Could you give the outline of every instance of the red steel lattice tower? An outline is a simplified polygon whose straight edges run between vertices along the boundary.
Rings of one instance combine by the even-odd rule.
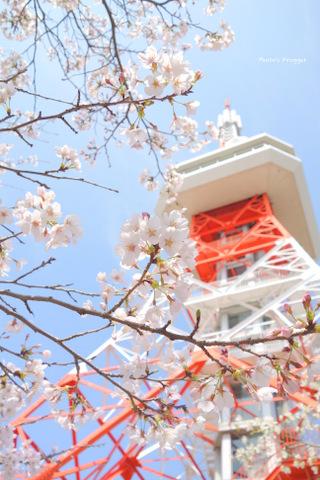
[[[240,136],[241,120],[228,103],[218,119],[220,149],[178,165],[178,169],[184,176],[184,184],[178,198],[181,205],[187,207],[190,218],[190,235],[196,240],[198,248],[197,266],[192,295],[185,304],[185,321],[194,325],[197,309],[201,309],[201,334],[202,338],[232,340],[263,335],[271,329],[290,325],[290,320],[283,311],[282,305],[286,302],[299,312],[302,296],[307,290],[315,298],[320,298],[320,270],[314,259],[318,256],[318,239],[316,225],[300,162],[291,146],[266,134],[248,138]],[[32,442],[33,448],[42,453],[44,460],[43,468],[32,480],[96,480],[165,479],[263,480],[316,479],[310,468],[294,469],[292,458],[288,458],[287,465],[291,465],[291,474],[285,474],[276,452],[272,459],[256,466],[254,473],[237,464],[233,454],[241,431],[257,418],[269,416],[277,419],[284,408],[299,409],[303,404],[315,409],[317,405],[312,390],[305,387],[285,399],[277,396],[268,404],[258,404],[230,379],[227,386],[235,396],[234,409],[225,409],[220,423],[208,417],[203,425],[190,436],[178,442],[175,449],[163,453],[156,442],[144,445],[127,437],[128,427],[138,419],[130,404],[116,399],[112,394],[112,387],[87,365],[81,365],[79,382],[75,370],[63,378],[58,385],[69,386],[69,400],[65,405],[66,415],[77,415],[72,410],[72,399],[75,393],[86,399],[86,405],[100,406],[100,414],[95,420],[91,420],[79,431],[57,431],[53,416],[45,398],[41,398],[25,410],[13,423],[17,436],[16,442]],[[94,359],[105,372],[117,372],[120,356],[131,359],[130,333],[121,330],[117,337],[108,340],[88,358],[90,362]],[[236,368],[250,369],[256,360],[256,356],[235,349],[230,352],[229,362]],[[190,391],[191,382],[178,383],[184,372],[177,370],[171,379],[188,405],[192,405],[194,400]],[[195,374],[206,371],[208,358],[199,350],[190,357],[189,370]],[[47,435],[58,436],[62,451],[56,456],[49,455]],[[311,337],[304,342],[305,351],[313,356],[318,354],[316,340]],[[279,342],[272,346],[257,345],[255,352],[280,351],[283,345]],[[295,441],[292,432],[283,431],[277,447]],[[145,382],[145,398],[152,398],[162,390]],[[162,361],[161,341],[150,363],[160,365]],[[158,210],[166,209],[164,198],[160,197]],[[220,355],[219,351],[210,349],[211,356]],[[276,386],[277,379],[273,379],[271,385]]]
[[[193,215],[191,222],[191,237],[195,239],[197,243],[199,254],[197,258],[197,270],[201,279],[206,282],[215,281],[227,263],[229,267],[228,277],[239,275],[239,269],[232,269],[232,264],[237,263],[242,266],[243,271],[250,266],[250,259],[246,256],[258,253],[266,253],[273,248],[276,242],[281,239],[290,236],[283,226],[278,222],[273,213],[268,195],[264,193],[238,202],[209,211]]]

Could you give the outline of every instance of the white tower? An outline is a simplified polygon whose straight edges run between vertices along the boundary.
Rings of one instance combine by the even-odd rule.
[[[191,235],[197,242],[199,254],[197,260],[197,279],[194,283],[194,294],[186,303],[186,308],[195,317],[197,309],[201,309],[201,335],[207,339],[237,340],[241,338],[260,336],[271,329],[291,325],[291,320],[282,309],[285,302],[297,312],[301,312],[301,299],[307,291],[316,299],[320,299],[320,269],[315,260],[319,254],[319,237],[301,162],[290,145],[267,134],[260,134],[249,138],[240,136],[241,122],[240,118],[227,102],[223,111],[218,117],[220,149],[179,164],[177,168],[185,179],[178,200],[182,206],[187,207],[191,225]],[[226,410],[223,415],[223,421],[215,438],[215,453],[208,453],[208,461],[215,457],[214,480],[267,479],[280,479],[280,466],[275,458],[263,465],[258,465],[255,473],[250,478],[244,468],[240,469],[232,454],[237,447],[239,432],[248,427],[255,416],[271,416],[276,419],[283,408],[284,402],[280,398],[273,403],[256,405],[244,390],[234,385],[235,395],[238,399],[236,407],[232,411]],[[253,364],[258,358],[236,349],[235,360],[240,365]],[[255,350],[257,354],[278,353],[283,347],[282,341],[270,346],[258,345]],[[309,402],[298,393],[289,396],[291,402]],[[314,339],[310,338],[305,345],[307,349],[315,351]],[[300,470],[300,477],[293,476],[288,478],[308,478]]]
[[[217,123],[218,131],[218,136],[220,144],[220,147],[230,146],[234,144],[240,143],[245,137],[240,136],[242,126],[241,119],[235,110],[231,109],[231,105],[229,100],[225,101],[224,109],[222,113],[218,115]]]

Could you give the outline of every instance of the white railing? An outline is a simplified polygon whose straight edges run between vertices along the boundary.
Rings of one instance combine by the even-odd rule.
[[[203,333],[196,335],[198,339],[210,341],[225,339],[229,339],[232,335],[232,340],[239,340],[245,338],[258,338],[264,334],[269,330],[276,328],[276,323],[274,319],[269,321],[261,322],[251,325],[244,325],[243,328],[239,328],[241,322],[237,325],[231,329],[221,330],[214,332]],[[237,333],[233,336],[232,334],[235,328],[239,329]]]

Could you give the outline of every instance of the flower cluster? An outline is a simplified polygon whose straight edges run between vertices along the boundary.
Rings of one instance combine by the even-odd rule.
[[[50,0],[50,3],[55,6],[64,9],[69,12],[77,8],[79,4],[79,0]]]
[[[3,52],[0,52],[0,75],[1,79],[0,86],[0,104],[5,104],[7,108],[7,111],[11,111],[9,104],[11,97],[13,97],[19,88],[25,88],[28,84],[29,79],[27,72],[27,63],[17,52],[13,52],[6,56],[5,56]],[[1,15],[0,17],[0,25],[1,23]]]
[[[196,43],[201,50],[206,51],[206,50],[211,51],[220,51],[229,47],[233,43],[234,39],[234,33],[230,26],[226,22],[221,22],[220,26],[221,28],[221,32],[212,33],[208,33],[203,36],[197,35],[195,38]]]
[[[183,183],[183,179],[182,174],[178,173],[174,165],[168,164],[163,175],[165,182],[162,192],[166,197],[167,204],[173,204],[177,199],[178,192],[181,188]],[[148,169],[144,169],[140,175],[140,183],[149,191],[154,191],[159,187],[159,183],[154,176],[153,177]]]
[[[8,419],[12,417],[16,414],[19,409],[23,407],[25,403],[25,396],[23,390],[13,383],[8,379],[2,378],[0,389],[1,394],[0,405],[0,417],[2,421]],[[9,369],[10,365],[6,367]]]
[[[31,441],[26,440],[21,447],[16,447],[15,440],[17,436],[14,430],[11,426],[0,426],[0,475],[7,480],[15,480],[17,477],[17,472],[24,473],[25,478],[28,478],[36,474],[40,467],[41,467],[42,461],[41,453],[32,447]]]
[[[130,268],[149,255],[158,254],[159,248],[163,250],[169,258],[168,262],[175,262],[178,258],[182,264],[192,267],[195,254],[195,249],[194,242],[188,238],[188,223],[182,212],[178,210],[173,210],[160,216],[145,214],[135,216],[130,220],[125,222],[121,229],[120,242],[118,248],[122,266]]]
[[[219,11],[223,11],[223,10],[225,6],[225,0],[209,0],[208,4],[205,10],[205,13],[209,16],[213,15]]]
[[[81,164],[76,150],[66,145],[65,145],[61,147],[57,147],[56,150],[57,157],[61,159],[61,164],[59,168],[61,171],[68,170],[74,168],[74,169],[79,170],[81,169]]]
[[[240,437],[242,444],[235,452],[237,460],[243,465],[242,469],[253,478],[260,476],[265,476],[270,473],[269,468],[274,468],[275,464],[281,465],[281,471],[285,474],[291,475],[291,468],[301,470],[302,477],[307,466],[317,476],[320,472],[317,464],[320,445],[319,440],[319,426],[320,410],[311,408],[301,402],[298,408],[284,410],[277,420],[271,417],[259,418],[247,423],[247,432]],[[319,400],[319,382],[313,382],[308,386],[314,389],[314,397]]]
[[[34,13],[31,8],[27,5],[23,5],[19,0],[7,0],[5,3],[7,4],[7,8],[4,8],[0,13],[0,22],[1,30],[7,39],[14,39],[20,41],[24,40],[30,35],[34,32],[36,19]]]
[[[128,269],[135,267],[143,261],[154,265],[153,269],[143,274],[138,273],[133,275],[133,285],[136,285],[135,294],[145,298],[150,294],[150,288],[153,293],[155,300],[153,304],[139,316],[139,320],[151,325],[158,326],[167,320],[167,313],[157,306],[157,302],[165,298],[169,301],[171,314],[174,315],[188,296],[190,291],[189,278],[190,274],[185,269],[193,267],[196,254],[195,244],[188,236],[188,223],[182,212],[177,210],[173,210],[159,217],[146,214],[138,215],[123,224],[121,231],[120,240],[117,250],[120,256],[122,267]]]
[[[153,191],[157,189],[159,185],[159,184],[155,179],[150,173],[148,169],[144,169],[141,173],[139,179],[141,184],[149,191]]]
[[[226,386],[221,383],[218,378],[214,377],[215,378],[210,378],[197,386],[194,390],[194,394],[196,398],[197,406],[202,413],[216,412],[219,419],[219,412],[224,408],[232,408],[234,405],[234,398],[230,391]]]
[[[178,192],[179,192],[183,184],[183,178],[181,174],[177,171],[174,165],[168,165],[164,175],[165,181],[164,193],[167,195],[166,203],[171,204],[177,201]]]
[[[75,244],[81,235],[81,230],[78,219],[73,215],[66,216],[63,223],[57,223],[62,214],[60,204],[54,201],[56,193],[43,187],[38,187],[36,196],[28,192],[23,200],[18,201],[12,213],[16,219],[16,224],[21,230],[24,235],[32,235],[36,241],[43,242],[46,244],[46,248],[57,248],[63,246],[67,246],[70,244]]]
[[[154,97],[161,96],[165,87],[170,86],[172,92],[180,95],[189,90],[200,77],[198,72],[195,72],[190,69],[190,64],[184,59],[183,52],[169,54],[162,51],[158,51],[155,47],[149,46],[144,53],[139,54],[139,58],[142,66],[150,71],[150,74],[144,79],[145,87],[145,91],[148,96]]]

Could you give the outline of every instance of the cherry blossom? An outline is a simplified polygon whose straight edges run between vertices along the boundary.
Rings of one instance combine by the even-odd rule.
[[[9,82],[9,83],[3,85],[0,89],[0,103],[5,103],[14,95],[16,90],[14,86],[14,84]]]
[[[124,272],[114,269],[113,269],[110,274],[110,278],[115,282],[120,284],[124,282]]]
[[[99,272],[97,275],[96,279],[97,281],[102,283],[105,282],[107,277],[106,272]]]
[[[148,169],[144,169],[141,173],[139,179],[141,184],[145,186],[145,188],[149,191],[153,191],[157,189],[159,185],[158,183],[150,173]]]
[[[236,450],[236,456],[237,459],[251,475],[256,476],[259,469],[261,470],[261,459],[272,461],[280,465],[285,460],[282,470],[284,473],[291,474],[291,467],[288,461],[292,455],[292,449],[294,449],[294,457],[293,465],[297,470],[301,469],[300,475],[304,474],[303,470],[306,466],[310,466],[313,472],[317,475],[318,471],[317,462],[319,445],[318,436],[318,426],[319,412],[310,408],[302,403],[293,414],[293,410],[287,409],[280,416],[278,420],[271,417],[265,417],[254,422],[252,426],[254,431],[259,430],[260,436],[253,438],[248,430],[242,438],[242,446]],[[291,433],[291,440],[287,443],[282,441],[283,432]],[[315,390],[315,398],[319,398],[319,383],[312,383],[312,386]],[[310,442],[304,442],[304,437],[307,433]],[[276,448],[281,442],[282,448]]]
[[[143,148],[147,140],[147,133],[141,128],[135,127],[131,127],[133,128],[129,128],[122,131],[122,134],[126,136],[130,147],[132,148],[139,149]]]
[[[154,439],[159,442],[160,449],[165,451],[166,450],[170,450],[174,448],[178,441],[184,438],[186,434],[187,430],[187,424],[181,423],[173,427],[169,425],[159,425],[159,428],[155,429],[151,434]]]
[[[259,359],[250,375],[250,381],[255,385],[261,387],[268,387],[271,379],[274,375],[274,371],[270,363],[267,359]]]
[[[9,381],[4,381],[6,382],[2,382],[0,389],[1,393],[0,406],[0,415],[1,421],[8,419],[13,416],[24,406],[25,402],[25,396],[23,391],[17,386],[13,383]],[[10,365],[8,367],[10,370]]]
[[[198,407],[201,411],[205,413],[214,412],[218,413],[219,409],[220,411],[224,408],[232,408],[234,405],[234,399],[232,395],[228,389],[220,383],[217,378],[211,378],[202,385],[196,387],[195,392],[199,394],[197,399]]]
[[[61,159],[61,163],[60,168],[62,170],[74,168],[78,170],[82,169],[81,168],[81,164],[79,160],[77,151],[74,149],[66,145],[65,145],[61,147],[57,147],[56,150],[57,156]]]
[[[174,165],[169,164],[164,174],[164,177],[166,182],[163,191],[166,195],[166,201],[168,204],[172,204],[176,201],[178,193],[182,186],[183,182],[182,175],[178,173]]]
[[[0,471],[2,476],[8,480],[16,480],[16,471],[24,471],[27,476],[34,475],[39,469],[42,463],[42,460],[40,452],[38,452],[31,446],[31,442],[26,441],[22,446],[17,448],[15,445],[15,439],[16,435],[11,426],[0,426]]]
[[[208,5],[205,10],[206,14],[212,16],[210,15],[214,15],[216,12],[221,11],[224,9],[225,5],[225,0],[210,0],[208,3]]]
[[[10,333],[16,333],[20,332],[23,328],[23,323],[18,320],[15,318],[8,322],[5,328],[6,331]]]
[[[42,187],[38,187],[37,196],[29,192],[25,195],[25,199],[18,201],[12,215],[17,219],[16,224],[21,230],[24,235],[32,235],[36,241],[45,242],[47,248],[55,248],[68,245],[76,242],[81,235],[81,229],[77,217],[73,215],[69,215],[65,217],[63,224],[57,223],[61,215],[61,207],[59,203],[53,202],[55,195],[53,191],[47,190]]]
[[[10,264],[11,258],[10,254],[12,250],[12,244],[10,240],[6,240],[1,242],[0,255],[0,276],[3,277],[7,276],[9,271],[10,271]]]
[[[165,87],[165,81],[163,77],[159,76],[154,76],[150,75],[145,78],[145,93],[149,96],[151,97],[156,96],[161,96],[162,93]]]
[[[191,101],[189,102],[184,104],[186,111],[188,115],[195,115],[199,106],[200,106],[200,102],[198,101]]]
[[[202,37],[200,35],[196,35],[195,40],[200,49],[205,51],[206,50],[219,51],[224,49],[228,47],[233,43],[234,39],[234,33],[230,26],[226,22],[221,22],[220,26],[222,31],[212,34],[207,34]]]
[[[144,68],[149,69],[153,71],[157,70],[158,66],[158,64],[160,61],[160,56],[157,51],[157,49],[153,46],[148,46],[145,51],[144,53],[139,53],[139,58],[141,62],[141,64]]]

